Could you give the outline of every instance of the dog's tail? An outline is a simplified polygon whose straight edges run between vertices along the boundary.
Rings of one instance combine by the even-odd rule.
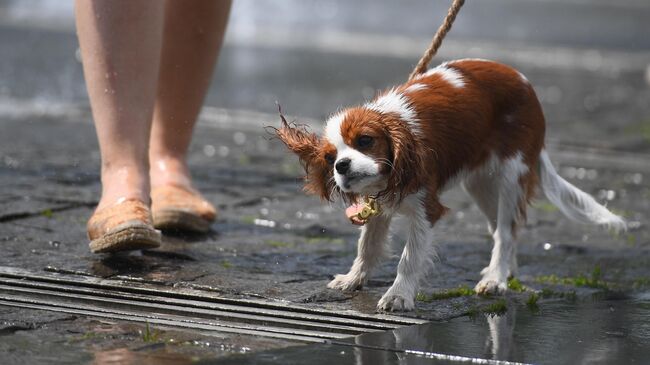
[[[546,151],[542,150],[540,157],[540,173],[541,185],[544,192],[549,201],[559,208],[567,217],[581,223],[589,223],[603,226],[618,231],[626,229],[626,223],[622,218],[610,212],[607,208],[595,201],[593,197],[574,186],[558,175],[550,160]]]

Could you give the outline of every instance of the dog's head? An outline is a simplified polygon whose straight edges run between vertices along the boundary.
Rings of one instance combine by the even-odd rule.
[[[279,138],[298,156],[306,171],[305,182],[305,191],[318,195],[325,200],[332,200],[334,193],[340,193],[344,200],[355,200],[357,195],[378,195],[387,200],[399,199],[418,190],[422,183],[423,172],[421,155],[418,150],[416,141],[410,129],[396,114],[379,112],[363,107],[358,107],[345,110],[331,117],[326,124],[324,136],[320,137],[303,128],[289,124],[282,116],[282,126],[275,131]]]

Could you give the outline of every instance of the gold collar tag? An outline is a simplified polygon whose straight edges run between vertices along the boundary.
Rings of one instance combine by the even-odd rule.
[[[364,197],[364,204],[362,210],[356,215],[360,220],[365,221],[372,217],[380,214],[381,210],[380,206],[376,199],[372,197]]]

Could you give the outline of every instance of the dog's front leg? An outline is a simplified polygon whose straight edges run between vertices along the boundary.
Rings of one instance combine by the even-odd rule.
[[[419,283],[423,276],[431,267],[434,253],[432,216],[436,216],[435,220],[445,212],[445,208],[436,201],[428,204],[433,206],[436,213],[431,215],[432,208],[419,199],[415,198],[401,210],[409,224],[407,241],[402,253],[398,266],[396,279],[393,284],[378,302],[377,308],[381,311],[406,311],[413,310],[415,297],[419,288]]]
[[[346,274],[339,274],[328,284],[328,288],[350,291],[361,288],[367,281],[371,270],[378,264],[385,255],[385,247],[387,244],[389,226],[392,216],[387,212],[371,218],[361,229],[361,235],[358,241],[358,252],[350,271]]]

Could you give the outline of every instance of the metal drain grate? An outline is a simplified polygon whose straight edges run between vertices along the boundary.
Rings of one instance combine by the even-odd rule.
[[[54,274],[43,275],[8,267],[0,267],[0,305],[46,310],[74,314],[155,324],[162,326],[176,327],[223,333],[252,335],[307,342],[322,342],[328,340],[338,340],[369,332],[386,330],[427,322],[419,319],[392,316],[330,311],[317,308],[298,307],[293,305],[261,300],[239,299],[216,297],[197,290],[159,288],[149,285],[134,284],[126,281]]]

